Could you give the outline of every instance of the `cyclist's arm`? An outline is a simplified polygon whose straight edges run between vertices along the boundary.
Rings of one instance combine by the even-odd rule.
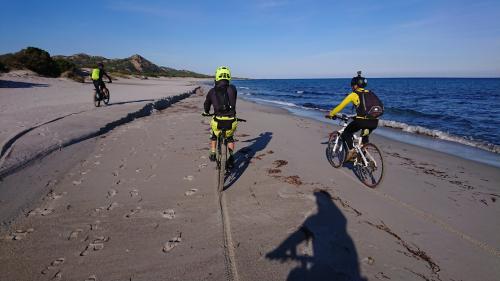
[[[210,108],[212,104],[211,100],[212,90],[210,90],[206,97],[206,99],[204,103],[204,111],[205,113],[209,113],[210,109]]]
[[[333,109],[332,109],[329,114],[332,118],[334,116],[341,111],[351,102],[356,105],[356,100],[358,100],[358,97],[356,93],[352,92],[338,105]]]
[[[110,81],[112,81],[111,77],[107,74],[108,73],[103,71],[103,75],[107,77],[109,80]]]

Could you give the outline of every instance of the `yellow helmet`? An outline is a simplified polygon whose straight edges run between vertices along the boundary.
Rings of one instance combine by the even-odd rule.
[[[231,75],[230,70],[228,67],[224,66],[221,66],[216,69],[215,77],[215,81],[219,81],[225,79],[229,81],[231,80]]]

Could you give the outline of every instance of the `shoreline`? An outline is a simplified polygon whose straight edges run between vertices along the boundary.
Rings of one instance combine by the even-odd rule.
[[[402,143],[415,145],[424,148],[437,152],[443,152],[449,155],[456,156],[463,159],[489,165],[493,167],[500,168],[500,154],[482,147],[483,143],[476,146],[466,144],[456,141],[434,137],[429,135],[412,132],[405,132],[403,128],[397,128],[390,126],[386,126],[382,123],[372,134],[379,135]],[[277,102],[261,99],[251,99],[242,94],[241,98],[245,101],[261,105],[282,109],[295,116],[299,116],[325,123],[331,124],[333,122],[325,120],[323,116],[325,112],[318,110],[303,108],[296,106],[288,106],[286,102]],[[381,120],[382,121],[388,123],[395,121]],[[452,137],[461,138],[461,137],[450,135]],[[448,134],[443,132],[441,133]]]
[[[102,135],[57,151],[5,179],[0,190],[10,187],[13,192],[1,197],[0,206],[6,207],[22,190],[31,194],[33,200],[5,230],[0,230],[0,271],[7,280],[46,280],[54,275],[66,280],[84,280],[94,275],[99,280],[161,280],[170,279],[193,280],[223,280],[228,266],[223,231],[230,231],[234,247],[230,265],[237,269],[238,280],[284,280],[298,275],[356,280],[363,276],[371,280],[386,276],[391,279],[416,281],[437,279],[492,280],[500,275],[500,269],[496,265],[500,253],[499,225],[494,223],[499,209],[498,168],[375,135],[372,139],[384,153],[384,165],[387,169],[382,184],[374,190],[363,186],[348,167],[333,169],[325,158],[324,140],[336,125],[290,114],[287,110],[242,100],[238,104],[239,116],[249,121],[240,124],[236,136],[236,163],[227,180],[224,204],[228,217],[221,218],[217,196],[214,164],[207,159],[209,119],[200,116],[204,94],[197,93],[155,114],[121,125]],[[230,230],[224,229],[222,218],[230,222]],[[304,256],[310,266],[302,267]]]

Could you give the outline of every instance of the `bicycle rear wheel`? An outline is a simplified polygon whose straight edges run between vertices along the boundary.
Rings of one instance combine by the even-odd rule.
[[[218,188],[217,188],[219,193],[223,191],[224,187],[225,177],[226,172],[227,154],[227,146],[224,142],[222,135],[222,134],[226,132],[220,132],[219,134],[217,146],[218,148],[218,153],[217,157],[218,161]]]
[[[365,156],[368,162],[368,166],[361,165],[359,169],[359,176],[362,182],[367,186],[373,188],[377,186],[381,182],[383,177],[384,171],[383,157],[381,151],[373,144],[369,143],[364,145],[362,149]]]
[[[108,105],[109,103],[110,98],[110,94],[109,89],[105,88],[102,91],[104,96],[103,100],[104,104]]]
[[[326,150],[326,152],[327,158],[329,162],[334,168],[338,168],[341,167],[345,159],[347,150],[344,143],[340,137],[340,133],[339,132],[335,132],[330,135],[330,136]]]

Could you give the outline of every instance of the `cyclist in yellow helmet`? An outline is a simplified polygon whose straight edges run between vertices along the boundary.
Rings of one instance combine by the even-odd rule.
[[[227,161],[229,169],[233,166],[234,162],[233,152],[235,147],[233,135],[237,127],[236,110],[237,90],[235,86],[230,84],[231,77],[231,73],[229,68],[225,66],[221,66],[216,69],[215,78],[215,84],[213,88],[209,90],[204,103],[204,111],[203,115],[208,115],[212,105],[214,109],[214,116],[211,122],[211,132],[210,153],[209,157],[211,161],[216,161],[216,139],[220,132],[218,128],[218,122],[231,123],[231,129],[226,131],[226,135],[228,142],[228,147],[230,156]]]
[[[111,77],[104,71],[104,67],[103,63],[98,63],[98,67],[93,69],[90,75],[94,85],[96,91],[99,95],[101,93],[100,88],[106,88],[105,84],[103,81],[103,76],[104,76],[108,77],[109,83],[112,83]]]

